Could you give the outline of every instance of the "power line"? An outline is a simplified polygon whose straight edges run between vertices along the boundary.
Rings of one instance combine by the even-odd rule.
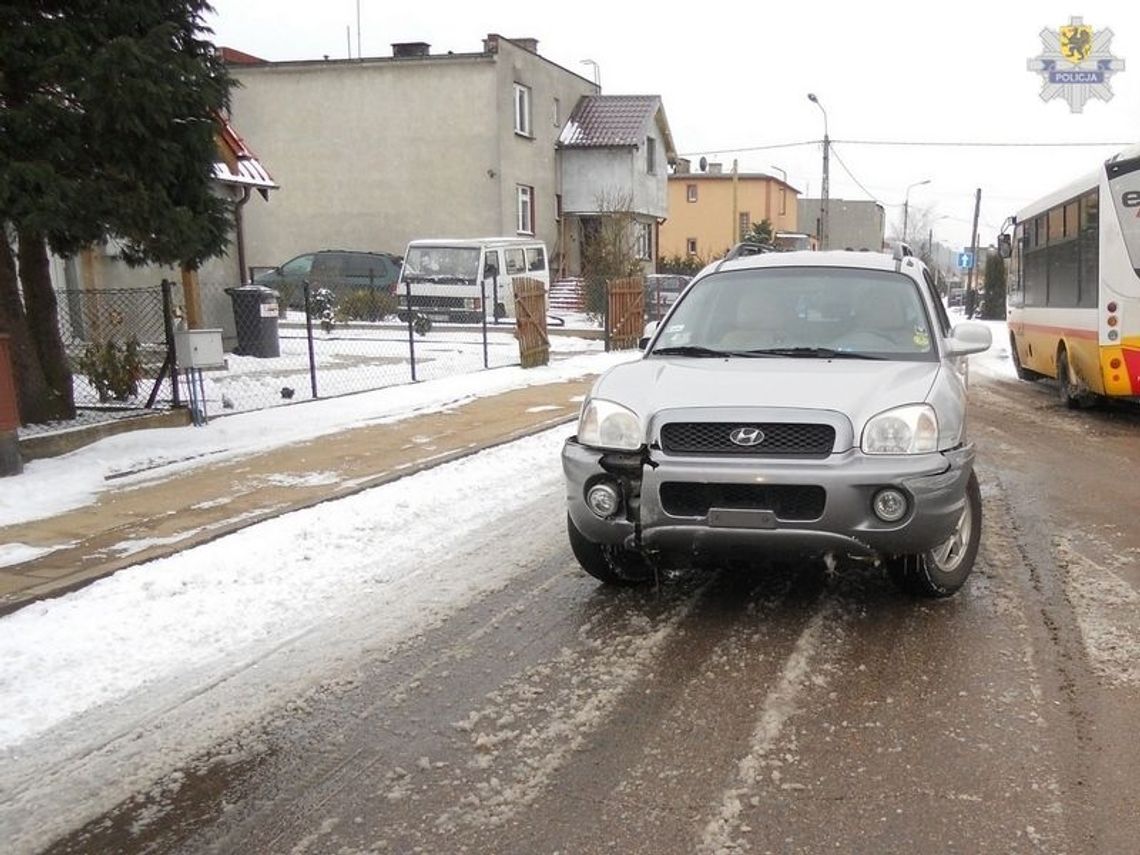
[[[864,186],[854,175],[835,148],[834,143],[831,143],[831,153],[836,159],[846,173],[857,186],[873,201],[879,204],[882,204],[879,199]]]
[[[957,140],[951,141],[863,140],[831,140],[831,144],[908,147],[964,147],[987,148],[1064,148],[1087,147],[1112,147],[1121,148],[1135,145],[1134,141],[1119,142],[1115,141],[1061,141],[1057,142],[1035,141],[1010,142]],[[705,155],[732,154],[795,147],[820,145],[823,141],[817,139],[756,146],[712,149],[682,153],[682,157]]]

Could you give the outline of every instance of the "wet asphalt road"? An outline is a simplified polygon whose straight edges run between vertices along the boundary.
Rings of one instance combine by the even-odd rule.
[[[607,592],[577,570],[564,539],[561,495],[543,495],[512,519],[495,521],[467,554],[451,556],[472,570],[509,559],[519,570],[511,582],[422,635],[330,665],[329,681],[50,847],[50,852],[474,852],[515,853],[646,852],[1134,852],[1140,839],[1140,744],[1135,732],[1140,693],[1140,413],[1127,407],[1067,412],[1057,403],[1051,386],[974,378],[970,429],[978,447],[985,516],[982,548],[971,583],[951,601],[925,602],[905,598],[874,568],[774,567],[682,577],[658,590]]]

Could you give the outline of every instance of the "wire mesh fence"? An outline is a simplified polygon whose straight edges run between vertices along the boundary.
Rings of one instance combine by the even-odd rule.
[[[210,416],[261,409],[318,398],[325,398],[520,364],[520,349],[513,318],[479,317],[476,323],[435,322],[419,311],[409,314],[390,286],[359,285],[332,289],[323,282],[303,287],[300,299],[263,286],[234,287],[222,282],[198,283],[199,327],[220,330],[225,350],[224,367],[203,369],[195,393]],[[68,291],[59,293],[60,326],[72,368],[78,424],[182,405],[189,399],[186,379],[174,367],[174,339],[185,320],[186,296],[178,283],[164,282],[156,287]],[[602,347],[602,343],[566,338],[551,347],[553,358]],[[25,427],[24,434],[60,429],[60,425]]]

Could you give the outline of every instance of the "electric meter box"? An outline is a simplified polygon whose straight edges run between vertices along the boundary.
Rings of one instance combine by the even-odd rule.
[[[191,330],[178,330],[174,332],[176,364],[181,368],[213,368],[225,366],[221,329],[195,329]]]

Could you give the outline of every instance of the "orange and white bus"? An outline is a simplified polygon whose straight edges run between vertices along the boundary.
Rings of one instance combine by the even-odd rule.
[[[1021,209],[1013,220],[1013,234],[999,237],[999,252],[1010,259],[1008,286],[1008,320],[1014,364],[1021,379],[1056,378],[1062,401],[1071,408],[1092,402],[1098,396],[1140,398],[1140,149],[1139,145],[1116,155],[1090,174]]]

